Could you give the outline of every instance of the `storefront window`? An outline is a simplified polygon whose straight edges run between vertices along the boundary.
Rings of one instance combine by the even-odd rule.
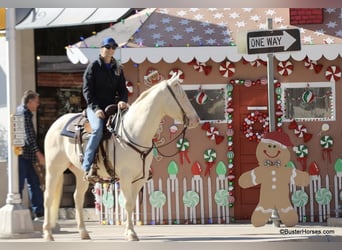
[[[281,85],[282,91],[283,119],[285,121],[289,121],[294,119],[298,120],[307,121],[332,121],[336,119],[335,114],[335,83],[331,82],[310,82],[308,83],[284,83]]]
[[[213,85],[184,85],[182,86],[186,93],[191,103],[197,112],[202,122],[207,121],[213,122],[220,123],[226,122],[226,104],[227,102],[225,92],[224,93],[225,85],[223,84],[215,84]]]

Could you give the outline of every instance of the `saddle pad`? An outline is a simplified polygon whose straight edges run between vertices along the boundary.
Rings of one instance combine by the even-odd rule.
[[[81,115],[83,114],[81,113],[79,113],[79,114],[73,117],[66,123],[61,132],[62,137],[63,136],[66,136],[71,138],[75,138],[76,126],[77,125],[81,125],[80,119],[82,119]]]

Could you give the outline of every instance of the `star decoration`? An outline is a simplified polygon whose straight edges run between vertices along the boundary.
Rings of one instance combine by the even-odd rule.
[[[250,17],[251,20],[256,22],[259,21],[260,21],[260,16],[256,15],[254,15]]]
[[[317,30],[314,32],[317,36],[321,36],[325,34],[325,31],[322,29],[318,29],[320,30]]]
[[[209,28],[205,30],[205,34],[211,35],[211,34],[215,33],[214,30],[215,29]]]
[[[240,28],[243,27],[245,27],[246,23],[243,21],[238,21],[238,23],[237,21],[235,25]]]
[[[196,42],[200,42],[202,39],[202,37],[201,37],[197,35],[198,36],[193,36],[191,39],[192,41],[196,43]]]
[[[177,15],[181,17],[183,17],[188,13],[186,11],[182,10],[181,9],[178,13],[177,11]]]
[[[172,26],[167,26],[165,29],[165,31],[170,32],[172,32],[176,29]]]
[[[335,28],[337,25],[336,21],[332,22],[331,20],[328,24],[326,24],[328,28]]]
[[[266,15],[271,16],[272,16],[276,13],[275,10],[271,9],[267,9],[269,10],[265,11]]]
[[[177,33],[177,34],[172,36],[172,40],[173,39],[178,41],[183,39],[183,36],[181,34]]]
[[[157,29],[158,25],[157,25],[153,23],[152,23],[148,25],[148,29],[153,30]]]
[[[228,44],[233,40],[229,37],[225,37],[227,38],[222,39],[222,41],[224,44]]]
[[[216,19],[220,19],[224,17],[225,16],[221,13],[216,13],[212,16]]]
[[[333,44],[334,43],[334,39],[330,37],[329,37],[325,39],[324,38],[324,43],[329,44]]]
[[[209,38],[211,39],[207,40],[206,39],[207,44],[212,45],[216,44],[216,39]]]
[[[185,30],[186,33],[192,33],[196,30],[192,27],[187,27]]]
[[[182,26],[187,25],[189,25],[190,21],[191,20],[185,19],[180,20],[179,22]]]
[[[229,30],[224,30],[220,33],[224,36],[230,36],[231,35],[231,31]]]
[[[284,19],[282,18],[284,17],[275,17],[274,19],[275,23],[282,23]]]
[[[161,46],[162,47],[166,45],[166,42],[163,40],[158,40],[156,43],[157,46]]]
[[[205,17],[201,14],[196,14],[194,17],[195,20],[199,21],[203,19]]]
[[[325,11],[326,12],[330,14],[336,11],[336,9],[334,8],[326,8]]]
[[[229,17],[233,19],[239,18],[241,16],[236,12],[232,12],[234,13],[229,14]]]
[[[166,18],[162,18],[161,22],[164,24],[170,24],[171,20],[169,17],[164,17]]]
[[[335,33],[336,36],[341,37],[342,37],[342,30],[341,29],[336,32]]]
[[[305,44],[306,43],[312,43],[313,42],[313,38],[310,36],[304,36],[303,40]]]

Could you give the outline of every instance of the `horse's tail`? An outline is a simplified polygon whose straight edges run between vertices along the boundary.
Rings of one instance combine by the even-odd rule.
[[[62,195],[63,185],[64,180],[64,176],[63,174],[58,177],[56,175],[56,178],[58,178],[57,183],[57,185],[55,191],[53,195],[53,199],[50,212],[51,217],[50,218],[51,226],[53,229],[56,225],[59,215],[59,207]]]

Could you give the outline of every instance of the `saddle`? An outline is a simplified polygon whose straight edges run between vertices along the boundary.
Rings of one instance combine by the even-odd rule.
[[[82,113],[80,113],[73,117],[66,123],[61,132],[61,135],[64,136],[75,139],[74,142],[78,146],[80,154],[80,161],[82,164],[84,153],[83,146],[83,142],[88,139],[89,135],[92,131],[89,121],[84,110]],[[93,166],[95,175],[97,175],[96,171],[98,168],[97,163],[100,150],[107,172],[110,176],[114,176],[114,172],[112,168],[107,160],[104,144],[111,137],[113,133],[114,125],[118,123],[116,113],[117,115],[117,105],[114,104],[107,106],[104,112],[105,114],[105,125],[103,129],[103,136],[99,145],[96,155],[94,159]],[[97,178],[92,181],[93,183],[101,181],[100,177],[96,176]]]

